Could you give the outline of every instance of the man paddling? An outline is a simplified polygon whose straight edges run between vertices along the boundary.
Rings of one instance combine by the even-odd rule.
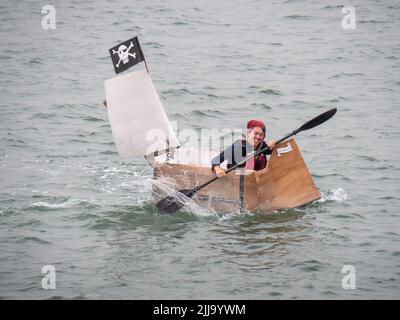
[[[225,175],[225,171],[220,166],[226,159],[228,162],[227,167],[228,169],[243,161],[247,155],[253,151],[257,151],[269,147],[271,148],[255,157],[253,157],[238,167],[253,170],[261,170],[265,168],[267,163],[267,155],[271,154],[271,150],[275,145],[275,141],[271,140],[267,143],[264,141],[266,128],[264,123],[259,120],[250,120],[247,124],[247,130],[246,139],[238,140],[214,158],[212,159],[211,163],[212,169],[219,178],[223,177]]]

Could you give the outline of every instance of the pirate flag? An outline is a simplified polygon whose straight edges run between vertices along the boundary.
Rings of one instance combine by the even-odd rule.
[[[138,40],[137,36],[124,42],[110,49],[109,50],[110,54],[116,74],[117,74],[126,70],[140,62],[145,61],[144,56]]]

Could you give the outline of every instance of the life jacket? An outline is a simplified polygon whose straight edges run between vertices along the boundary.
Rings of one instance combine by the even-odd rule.
[[[237,162],[242,161],[252,149],[247,143],[245,139],[239,140],[211,160],[211,167],[212,171],[216,165],[219,165],[226,160],[228,160],[227,167],[229,169],[237,164]],[[248,160],[243,164],[238,167],[254,170],[261,170],[265,168],[267,164],[267,159],[265,154],[270,154],[272,153],[267,151],[264,153],[259,155]],[[263,141],[257,149],[258,150],[262,149],[267,147],[267,144]]]
[[[254,170],[261,170],[265,168],[266,166],[266,158],[264,154],[261,154],[257,156],[250,159],[246,161],[245,168],[245,169]]]

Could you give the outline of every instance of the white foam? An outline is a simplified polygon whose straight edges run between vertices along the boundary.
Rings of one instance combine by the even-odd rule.
[[[85,200],[77,199],[68,199],[67,201],[59,203],[53,203],[41,201],[39,202],[33,203],[29,206],[34,207],[38,207],[55,208],[67,208],[72,207],[80,203]]]
[[[330,189],[327,193],[321,192],[321,199],[318,200],[318,202],[335,201],[346,201],[348,197],[348,195],[347,191],[342,188],[337,188],[335,189]]]

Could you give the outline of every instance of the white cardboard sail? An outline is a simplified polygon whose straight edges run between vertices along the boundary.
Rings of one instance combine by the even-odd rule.
[[[119,155],[123,158],[127,158],[137,156],[143,156],[169,148],[178,146],[177,139],[173,131],[152,81],[147,71],[143,69],[110,79],[105,81],[105,91],[107,103],[108,114],[114,139]]]

